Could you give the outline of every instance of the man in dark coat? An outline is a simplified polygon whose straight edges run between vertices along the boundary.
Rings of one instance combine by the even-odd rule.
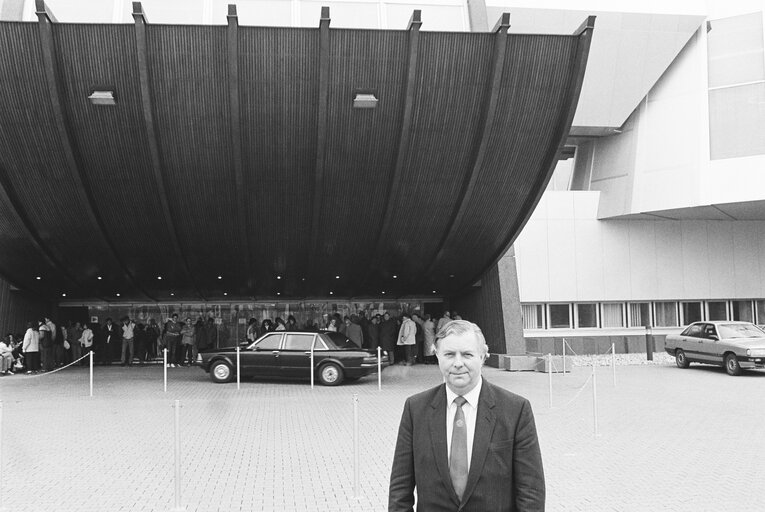
[[[407,399],[401,420],[391,473],[388,512],[413,511],[415,487],[418,511],[505,512],[543,512],[545,505],[545,486],[541,455],[532,410],[526,399],[488,382],[481,377],[481,369],[488,351],[479,327],[467,321],[452,321],[445,325],[436,342],[438,361],[445,383]]]
[[[396,321],[386,312],[383,316],[383,320],[380,325],[379,332],[380,330],[380,343],[383,350],[387,352],[390,364],[394,364],[394,353],[396,345],[398,332],[398,327]]]

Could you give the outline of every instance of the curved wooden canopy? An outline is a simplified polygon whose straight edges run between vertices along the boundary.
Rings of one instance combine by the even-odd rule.
[[[239,26],[232,5],[227,26],[150,25],[136,2],[133,25],[59,24],[39,4],[38,23],[0,23],[0,228],[0,273],[16,286],[52,299],[154,301],[448,295],[473,284],[501,255],[522,228],[547,183],[577,104],[592,33],[591,17],[575,35],[509,35],[506,15],[493,33],[422,33],[417,11],[407,31],[330,29],[329,9],[323,8],[319,29]],[[355,93],[373,93],[379,100],[376,108],[353,108]],[[113,91],[116,105],[95,105],[87,97],[94,91]]]

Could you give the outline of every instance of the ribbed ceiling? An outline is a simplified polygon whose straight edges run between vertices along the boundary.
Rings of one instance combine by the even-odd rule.
[[[139,10],[135,25],[58,24],[41,11],[38,23],[0,23],[0,205],[0,273],[18,287],[55,300],[163,301],[359,297],[447,296],[470,286],[497,260],[519,232],[544,189],[573,116],[585,70],[593,19],[572,36],[508,35],[506,25],[493,33],[420,33],[417,19],[404,31],[331,29],[326,10],[318,29],[238,26],[234,14],[226,27],[149,25]],[[114,90],[116,106],[94,106],[87,98],[93,90]],[[380,101],[375,109],[353,109],[355,92],[373,92]]]

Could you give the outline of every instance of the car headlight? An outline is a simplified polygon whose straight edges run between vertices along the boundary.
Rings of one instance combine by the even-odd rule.
[[[747,351],[747,355],[751,357],[765,357],[765,349],[748,349]]]

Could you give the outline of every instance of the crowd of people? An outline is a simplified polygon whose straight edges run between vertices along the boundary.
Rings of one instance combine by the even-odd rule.
[[[140,364],[161,358],[163,349],[168,348],[168,366],[190,366],[196,362],[198,351],[213,346],[217,346],[218,332],[213,317],[206,321],[200,317],[194,322],[188,317],[182,322],[177,319],[179,315],[175,314],[161,327],[153,317],[146,323],[137,323],[127,316],[123,317],[118,324],[108,317],[104,324],[81,322],[69,322],[66,326],[58,325],[48,317],[28,322],[26,331],[22,337],[9,332],[0,344],[0,375],[11,375],[19,371],[29,374],[51,371],[72,363],[83,365],[89,364],[86,357],[92,351],[96,364],[107,365],[118,363],[123,366],[132,366],[136,360]]]
[[[196,363],[199,350],[218,346],[219,332],[214,318],[198,317],[195,321],[187,316],[182,322],[176,312],[161,327],[153,317],[145,323],[137,323],[126,315],[117,323],[108,317],[104,324],[82,322],[68,322],[66,326],[58,325],[48,317],[28,322],[26,331],[22,337],[9,332],[0,344],[0,375],[11,375],[20,371],[30,374],[51,371],[72,363],[83,365],[89,364],[86,357],[92,351],[95,363],[103,365],[118,363],[123,366],[132,366],[136,360],[140,364],[163,358],[163,351],[167,348],[167,367],[187,367]],[[294,316],[264,320],[250,319],[246,331],[246,340],[252,342],[268,331],[331,331],[343,333],[358,346],[375,351],[380,347],[392,363],[411,365],[416,363],[435,364],[435,334],[448,321],[461,318],[457,313],[447,311],[437,320],[426,314],[404,312],[397,319],[388,313],[368,315],[366,311],[343,317],[338,313],[324,315],[320,320],[310,319],[300,326]]]
[[[404,312],[397,319],[388,313],[369,315],[365,310],[358,313],[343,317],[339,313],[324,314],[320,322],[310,318],[302,325],[298,325],[294,316],[290,315],[285,322],[282,318],[266,319],[259,323],[255,318],[250,319],[246,333],[247,340],[251,342],[268,332],[281,330],[317,332],[323,330],[343,333],[358,346],[375,351],[379,347],[388,355],[390,362],[411,365],[416,363],[435,364],[435,334],[447,322],[453,319],[461,319],[458,313],[446,311],[440,319],[433,319],[430,314],[424,314]]]

